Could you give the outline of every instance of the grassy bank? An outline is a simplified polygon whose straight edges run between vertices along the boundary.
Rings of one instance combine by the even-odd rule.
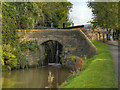
[[[117,86],[116,81],[115,72],[113,64],[113,60],[107,45],[101,42],[97,41],[92,41],[95,46],[97,47],[99,54],[89,59],[88,58],[86,64],[84,68],[86,69],[79,73],[78,73],[74,76],[72,76],[65,82],[59,87],[64,88],[116,88]]]

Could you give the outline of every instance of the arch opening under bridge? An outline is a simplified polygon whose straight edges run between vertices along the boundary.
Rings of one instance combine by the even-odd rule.
[[[44,42],[40,45],[44,46],[44,50],[46,55],[46,59],[44,61],[45,64],[51,63],[62,64],[62,59],[61,58],[63,50],[63,46],[60,42],[52,40],[48,40]]]

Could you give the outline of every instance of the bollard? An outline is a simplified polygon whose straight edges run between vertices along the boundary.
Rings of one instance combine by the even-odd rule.
[[[65,28],[65,23],[63,23],[63,28]]]

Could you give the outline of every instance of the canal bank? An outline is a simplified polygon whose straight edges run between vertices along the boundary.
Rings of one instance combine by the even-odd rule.
[[[117,88],[116,78],[114,66],[112,57],[110,52],[108,48],[108,45],[98,41],[92,41],[95,46],[97,47],[99,54],[89,59],[87,59],[86,65],[84,70],[82,72],[78,72],[78,73],[72,76],[65,82],[59,87],[62,88]]]

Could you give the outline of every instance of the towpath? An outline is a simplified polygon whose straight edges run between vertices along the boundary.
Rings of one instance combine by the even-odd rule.
[[[118,81],[116,81],[118,84],[119,90],[120,90],[120,78],[118,78],[119,74],[120,74],[120,70],[117,69],[120,68],[120,59],[119,61],[118,56],[120,56],[120,53],[119,55],[118,50],[120,50],[120,48],[118,47],[120,47],[117,41],[108,41],[107,43],[109,46],[110,51],[112,55],[113,61],[114,59],[114,66],[116,74],[116,80]]]

